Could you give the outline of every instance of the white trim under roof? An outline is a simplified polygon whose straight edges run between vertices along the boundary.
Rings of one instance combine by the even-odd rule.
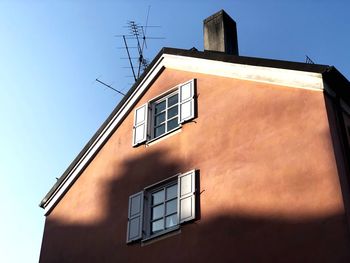
[[[217,61],[207,59],[190,57],[177,55],[163,54],[158,60],[129,97],[120,108],[118,112],[114,115],[95,140],[82,156],[66,177],[44,204],[44,212],[46,216],[59,201],[85,168],[86,164],[90,162],[103,144],[108,140],[109,136],[113,131],[121,122],[126,114],[134,107],[140,97],[148,88],[156,76],[165,68],[212,75],[223,77],[260,82],[289,87],[320,91],[324,90],[322,74],[318,73],[269,67],[257,66]],[[129,131],[132,132],[132,126]]]
[[[176,55],[164,54],[164,67],[178,70],[214,75],[223,77],[239,79],[260,82],[290,87],[317,90],[323,90],[322,75],[321,73],[317,73],[295,70],[249,65],[232,63],[198,58],[181,56]]]

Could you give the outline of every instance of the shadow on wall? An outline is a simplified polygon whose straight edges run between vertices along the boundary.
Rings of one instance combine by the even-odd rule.
[[[108,182],[106,186],[107,191],[106,216],[103,220],[95,224],[85,225],[71,224],[47,218],[40,258],[40,262],[350,262],[350,245],[348,233],[344,231],[345,219],[344,214],[336,214],[315,220],[294,223],[280,219],[265,217],[253,217],[234,214],[227,210],[215,215],[210,215],[210,220],[202,215],[200,220],[182,226],[181,233],[147,245],[142,246],[138,243],[126,245],[127,213],[129,195],[138,192],[146,186],[180,172],[187,171],[186,162],[181,160],[167,161],[167,151],[154,151],[140,157],[126,161],[122,168],[115,165],[115,171],[123,170],[122,175]],[[201,202],[202,208],[207,204]]]

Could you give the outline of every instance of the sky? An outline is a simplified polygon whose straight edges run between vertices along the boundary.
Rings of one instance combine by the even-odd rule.
[[[104,121],[121,99],[120,95],[96,82],[97,78],[126,93],[133,83],[128,63],[122,41],[117,35],[128,34],[127,21],[133,20],[145,26],[148,9],[149,13],[148,25],[160,26],[148,28],[146,36],[163,38],[149,41],[144,56],[151,61],[163,46],[187,49],[194,47],[203,51],[203,19],[223,8],[237,23],[240,55],[303,62],[306,54],[317,64],[333,65],[350,80],[350,0],[279,0],[181,1],[97,1],[53,1],[13,1],[0,0],[0,232],[0,262],[38,262],[45,221],[43,210],[37,205]]]

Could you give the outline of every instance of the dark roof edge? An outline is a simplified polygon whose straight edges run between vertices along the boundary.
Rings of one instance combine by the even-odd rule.
[[[56,191],[62,183],[63,183],[70,172],[76,165],[111,120],[124,104],[150,71],[164,53],[165,54],[183,56],[220,61],[225,62],[250,65],[294,70],[318,73],[332,72],[336,71],[335,75],[339,74],[342,76],[335,68],[325,65],[303,63],[269,59],[239,56],[235,55],[229,55],[221,52],[209,51],[198,51],[194,49],[188,50],[173,48],[163,47],[137,81],[133,85],[96,132],[72,162],[53,186],[41,201],[39,205],[40,207],[45,208],[45,204]]]

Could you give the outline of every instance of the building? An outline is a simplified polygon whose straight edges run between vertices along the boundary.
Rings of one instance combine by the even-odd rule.
[[[298,262],[350,262],[349,207],[349,169],[350,85],[347,79],[332,66],[290,62],[238,56],[236,24],[223,10],[204,20],[204,51],[163,48],[143,75],[134,85],[105,122],[40,203],[45,212],[46,219],[40,258],[40,262]]]

